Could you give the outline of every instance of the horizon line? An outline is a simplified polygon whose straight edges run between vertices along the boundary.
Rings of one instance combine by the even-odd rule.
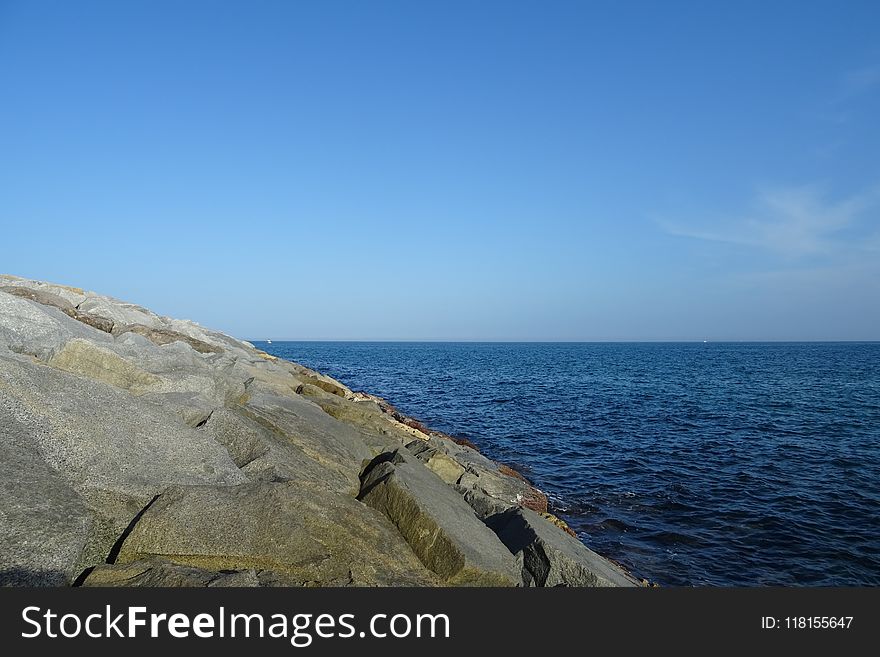
[[[270,338],[259,340],[246,340],[252,343],[266,344],[291,342],[302,343],[412,343],[487,344],[672,344],[829,344],[867,344],[880,343],[880,339],[720,339],[716,340],[688,339],[614,339],[570,340],[463,339],[404,339],[382,338],[378,339],[316,338]]]

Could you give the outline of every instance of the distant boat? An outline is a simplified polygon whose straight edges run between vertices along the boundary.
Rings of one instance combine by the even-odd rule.
[[[707,343],[708,341],[707,340],[703,340],[703,343]]]
[[[269,339],[267,339],[266,342],[268,344],[272,344],[272,341]]]

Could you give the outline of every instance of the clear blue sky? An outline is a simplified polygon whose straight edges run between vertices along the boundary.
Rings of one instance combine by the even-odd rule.
[[[838,2],[52,2],[0,0],[0,271],[90,288],[252,339],[880,339],[880,2]]]

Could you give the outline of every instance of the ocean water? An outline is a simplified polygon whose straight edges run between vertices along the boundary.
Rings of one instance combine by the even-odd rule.
[[[429,426],[474,441],[486,455],[516,467],[548,494],[554,508],[591,548],[627,566],[635,574],[665,585],[880,585],[880,343],[364,343],[277,342],[256,344],[270,352],[329,374],[351,387],[380,395]]]

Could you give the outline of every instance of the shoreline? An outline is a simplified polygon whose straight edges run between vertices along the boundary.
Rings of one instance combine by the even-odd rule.
[[[320,377],[324,384],[319,386],[327,392],[345,397],[353,401],[374,403],[387,415],[396,422],[412,430],[414,437],[428,442],[432,438],[452,442],[484,456],[478,445],[467,438],[455,436],[429,427],[419,419],[407,414],[383,397],[361,390],[353,390],[344,383],[327,374],[307,367],[295,361],[276,356],[258,348],[263,357],[281,360],[306,369]],[[521,481],[532,490],[518,502],[524,507],[537,513],[585,546],[590,549],[564,519],[555,514],[548,495],[536,486],[528,477],[518,470],[502,462],[484,457],[494,463],[502,475]],[[598,555],[613,564],[642,586],[653,587],[660,586],[654,581],[634,575],[627,567],[604,555]],[[304,390],[300,389],[297,394],[303,394]]]
[[[312,370],[317,374],[328,379],[345,391],[351,399],[358,401],[368,401],[376,403],[382,411],[396,421],[413,430],[417,436],[427,441],[432,437],[452,442],[460,446],[466,447],[482,455],[480,447],[467,438],[452,435],[429,427],[422,421],[403,412],[396,406],[384,398],[362,390],[353,390],[344,383],[327,374]],[[528,477],[518,470],[500,461],[490,459],[495,463],[500,473],[521,481],[532,489],[533,495],[521,502],[523,506],[537,513],[589,548],[563,518],[557,515],[548,495],[534,484]],[[641,586],[656,587],[661,586],[651,579],[637,577],[624,565],[605,555],[599,555],[604,559],[610,562],[623,571],[634,580],[638,581]],[[301,367],[307,367],[299,363],[261,351],[269,357],[283,360]]]
[[[643,584],[609,560],[590,550],[548,509],[548,498],[516,470],[485,457],[472,443],[433,430],[373,394],[353,391],[335,379],[190,321],[159,316],[140,306],[72,287],[0,275],[0,418],[6,431],[0,447],[7,470],[0,548],[0,583],[13,585],[152,586],[635,586]]]

